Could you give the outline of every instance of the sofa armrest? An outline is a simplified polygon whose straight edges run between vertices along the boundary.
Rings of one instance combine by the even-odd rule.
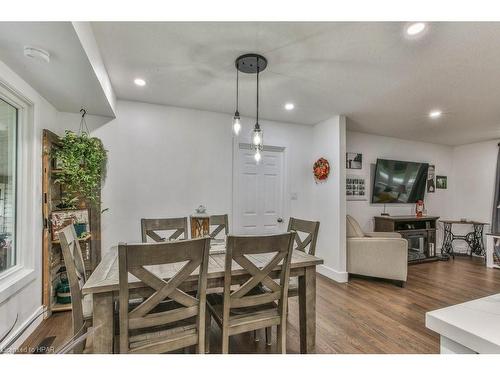
[[[406,239],[400,238],[374,238],[367,237],[363,238],[347,238],[347,267],[348,273],[389,279],[402,281],[406,281],[407,277],[408,257],[408,244]]]
[[[396,232],[366,232],[365,235],[366,237],[377,238],[402,238],[401,234]]]

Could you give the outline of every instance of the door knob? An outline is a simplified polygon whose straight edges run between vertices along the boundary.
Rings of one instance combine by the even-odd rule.
[[[282,223],[283,222],[283,218],[279,217],[277,220],[278,223]]]

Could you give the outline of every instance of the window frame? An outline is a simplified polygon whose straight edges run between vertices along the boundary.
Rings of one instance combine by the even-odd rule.
[[[36,197],[36,188],[34,176],[35,158],[34,146],[35,148],[33,113],[33,103],[27,98],[0,79],[0,98],[17,109],[16,150],[16,191],[15,249],[16,265],[0,273],[0,304],[36,279],[35,262],[35,250],[36,222],[37,210],[35,209]]]

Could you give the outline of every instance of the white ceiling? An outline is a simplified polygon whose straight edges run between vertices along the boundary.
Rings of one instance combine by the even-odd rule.
[[[347,114],[349,129],[390,136],[454,145],[500,137],[500,47],[500,23],[432,23],[423,37],[411,40],[404,37],[405,23],[158,23],[105,22],[91,23],[115,91],[117,98],[230,113],[234,113],[235,93],[235,58],[242,53],[259,52],[269,59],[268,69],[261,74],[262,118],[306,124],[314,124],[336,114]],[[253,116],[255,107],[255,76],[241,76],[240,113]],[[435,108],[441,109],[445,116],[435,121],[428,120],[427,113]],[[140,88],[132,83],[135,77],[145,78],[148,86]],[[289,101],[294,102],[297,108],[289,113],[282,106]]]
[[[105,95],[93,68],[80,42],[71,22],[0,22],[0,59],[25,80],[60,111],[77,113],[84,106],[90,115],[115,116]],[[29,45],[41,48],[50,53],[50,63],[42,62],[24,57],[24,47]]]

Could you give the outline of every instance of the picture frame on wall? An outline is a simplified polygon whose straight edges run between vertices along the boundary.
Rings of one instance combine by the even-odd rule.
[[[436,188],[439,189],[447,189],[447,176],[436,176]]]
[[[434,193],[436,188],[435,183],[435,166],[433,165],[429,165],[428,169],[427,184],[427,193]]]
[[[366,189],[365,178],[360,176],[346,176],[346,200],[351,200],[366,201],[367,192]]]
[[[348,152],[346,154],[346,169],[362,169],[362,153]]]

